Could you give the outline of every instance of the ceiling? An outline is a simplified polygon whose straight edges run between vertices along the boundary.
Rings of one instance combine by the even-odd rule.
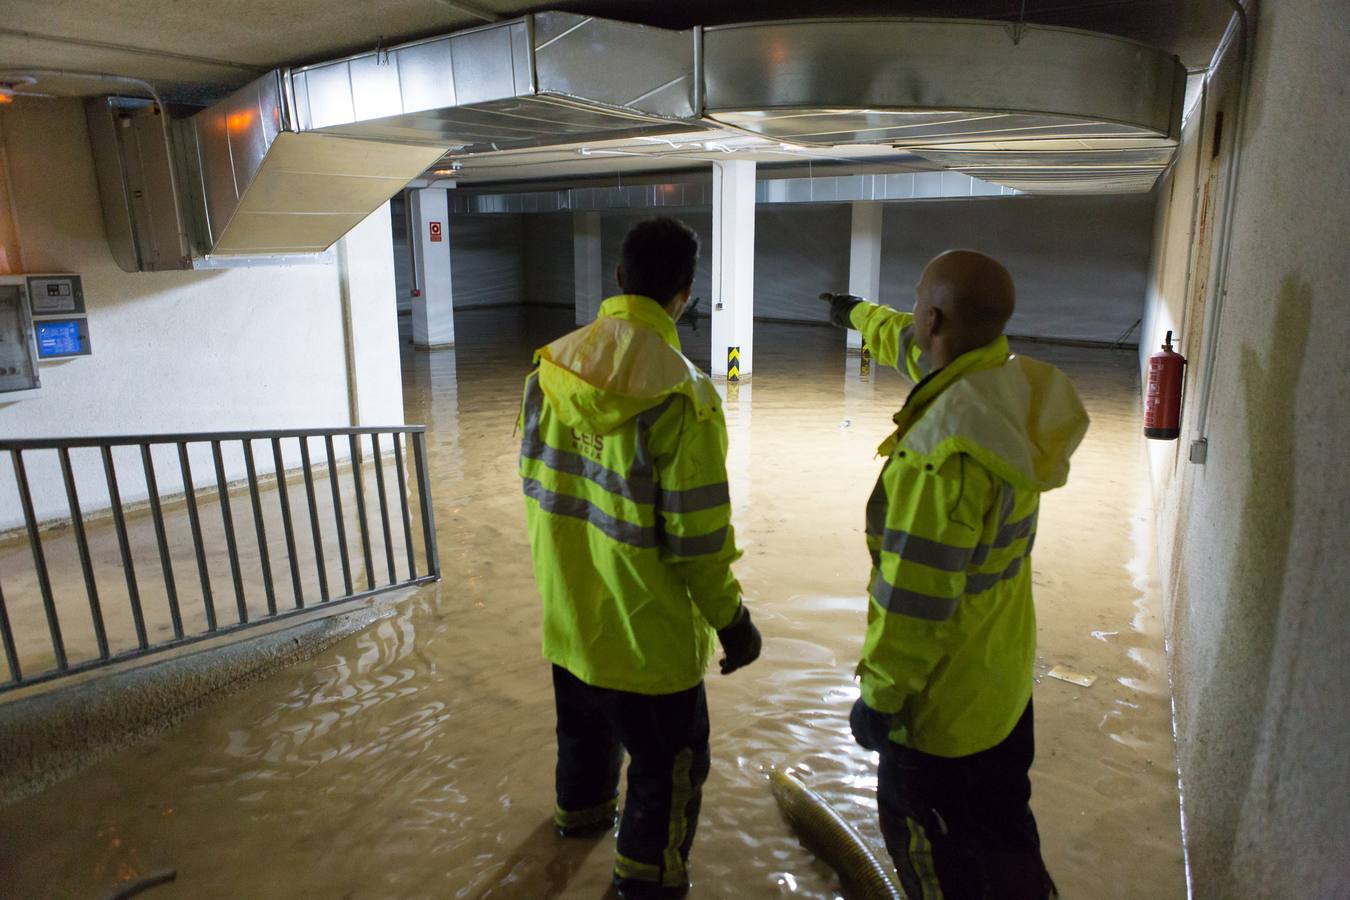
[[[1189,68],[1207,65],[1231,14],[1226,0],[835,0],[685,0],[677,3],[654,3],[649,0],[558,0],[552,4],[508,0],[381,0],[375,16],[367,4],[348,3],[342,11],[330,0],[173,0],[7,0],[0,26],[0,56],[5,69],[74,68],[149,79],[170,99],[205,102],[273,67],[317,61],[545,9],[558,9],[671,28],[773,19],[875,15],[980,18],[1064,26],[1121,35],[1175,52]],[[41,87],[56,93],[97,93],[104,89],[90,82],[47,82]]]
[[[339,10],[329,0],[7,0],[0,28],[0,72],[48,69],[36,84],[15,86],[21,92],[69,96],[118,92],[116,83],[61,76],[51,71],[67,69],[137,78],[151,82],[168,101],[205,105],[274,68],[325,61],[542,10],[557,9],[668,28],[788,19],[879,15],[987,19],[1083,29],[1140,40],[1176,54],[1188,68],[1206,66],[1231,16],[1227,0],[713,0],[656,3],[645,0],[558,0],[552,3],[481,0],[381,0],[375,16],[364,3]],[[442,176],[467,185],[605,176],[619,179],[640,173],[696,168],[731,156],[794,172],[820,166],[865,173],[930,170],[942,166],[885,144],[808,147],[810,141],[724,129],[461,156],[442,160]]]

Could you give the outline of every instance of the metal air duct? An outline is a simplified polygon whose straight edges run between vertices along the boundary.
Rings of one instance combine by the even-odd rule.
[[[835,147],[853,144],[883,144],[901,148],[976,177],[1029,192],[1147,191],[1169,162],[1178,141],[1186,72],[1174,56],[1123,38],[1059,28],[947,19],[849,19],[755,23],[704,29],[702,55],[707,121],[797,145]]]
[[[271,72],[191,120],[205,254],[288,254],[322,251],[451,149],[475,151],[664,131],[695,116],[693,43],[691,32],[674,32],[564,13],[542,13],[307,67]]]
[[[646,27],[564,12],[547,12],[295,70],[291,75],[299,130],[368,139],[417,142],[474,152],[612,138],[685,129],[697,118],[693,33]]]
[[[979,179],[1031,193],[1147,190],[1170,160],[1177,142],[1185,73],[1174,57],[1128,40],[1066,29],[958,20],[882,19],[804,20],[673,31],[560,12],[545,12],[316,65],[272,71],[210,108],[175,124],[178,157],[169,168],[128,139],[114,135],[107,105],[90,107],[97,149],[122,156],[98,166],[118,262],[146,269],[188,263],[148,244],[164,220],[161,197],[135,205],[138,171],[149,186],[178,171],[192,234],[192,265],[323,251],[419,174],[446,157],[711,129],[735,129],[777,144],[824,147],[882,145],[900,148]],[[117,125],[148,126],[124,115]]]

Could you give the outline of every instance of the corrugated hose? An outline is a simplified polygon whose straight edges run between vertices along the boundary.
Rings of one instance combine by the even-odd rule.
[[[882,863],[863,837],[851,826],[819,795],[805,786],[791,771],[772,767],[767,771],[771,790],[783,815],[805,846],[833,868],[840,878],[846,900],[904,900],[905,896],[890,874],[888,866]]]

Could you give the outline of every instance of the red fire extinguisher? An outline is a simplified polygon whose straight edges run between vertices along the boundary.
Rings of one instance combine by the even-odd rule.
[[[1172,350],[1172,332],[1168,331],[1160,351],[1150,355],[1145,397],[1144,430],[1146,437],[1154,439],[1175,440],[1180,436],[1180,420],[1185,358]]]

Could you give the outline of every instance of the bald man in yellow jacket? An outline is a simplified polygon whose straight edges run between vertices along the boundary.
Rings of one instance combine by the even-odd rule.
[[[978,252],[959,250],[936,256],[922,274],[912,315],[847,295],[825,294],[835,325],[858,328],[878,363],[896,366],[916,383],[894,421],[897,429],[878,449],[885,462],[866,510],[866,535],[872,563],[867,631],[858,672],[862,692],[850,716],[856,741],[879,753],[878,802],[883,834],[908,896],[916,900],[939,898],[1029,900],[1055,896],[1030,807],[1029,770],[1034,757],[1032,691],[1036,630],[1030,561],[1041,493],[1066,483],[1070,457],[1086,431],[1088,419],[1069,380],[1053,366],[1010,352],[1003,330],[1015,307],[1013,279],[998,262]]]

